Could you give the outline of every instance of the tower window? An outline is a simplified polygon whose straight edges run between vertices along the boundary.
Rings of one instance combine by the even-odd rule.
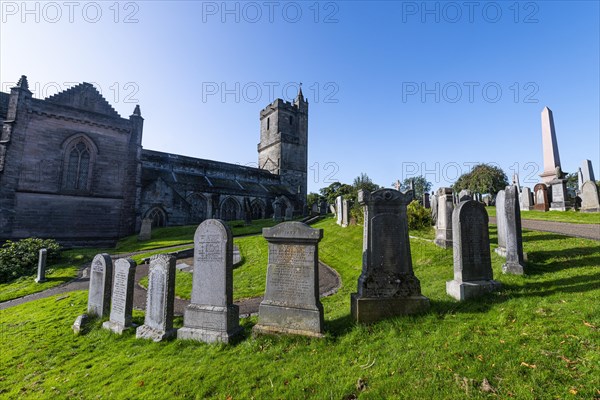
[[[289,119],[289,124],[292,125],[293,123],[293,116],[290,116]]]
[[[270,118],[267,118],[267,130],[271,129],[270,128]]]

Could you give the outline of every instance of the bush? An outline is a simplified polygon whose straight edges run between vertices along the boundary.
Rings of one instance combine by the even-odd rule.
[[[47,262],[55,261],[58,257],[60,249],[59,245],[55,240],[49,239],[45,240],[37,238],[28,238],[16,242],[8,241],[0,248],[0,283],[4,283],[20,277],[35,274],[37,270],[39,250],[43,248],[47,248]]]
[[[420,204],[419,200],[413,200],[407,207],[408,223],[409,229],[416,230],[425,228],[429,228],[432,224],[432,220],[431,211]]]

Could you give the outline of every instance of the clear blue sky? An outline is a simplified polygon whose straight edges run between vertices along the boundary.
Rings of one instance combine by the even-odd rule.
[[[584,159],[591,159],[598,180],[600,173],[600,11],[598,2],[474,2],[472,8],[464,2],[221,2],[78,2],[73,6],[57,3],[3,1],[0,47],[0,81],[4,92],[25,73],[36,98],[52,94],[74,82],[93,82],[123,117],[130,115],[136,103],[140,105],[145,121],[143,148],[249,165],[256,164],[260,110],[276,97],[293,98],[299,81],[309,102],[309,190],[316,191],[335,180],[349,183],[363,171],[383,187],[414,174],[423,174],[437,187],[450,184],[476,162],[498,163],[509,176],[518,168],[522,184],[533,187],[542,168],[541,111],[545,105],[553,109],[563,171],[574,172]]]

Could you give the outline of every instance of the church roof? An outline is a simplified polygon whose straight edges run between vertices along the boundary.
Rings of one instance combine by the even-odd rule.
[[[82,83],[51,96],[47,97],[45,100],[49,102],[106,115],[110,117],[121,118],[121,117],[102,95],[92,84],[85,82]]]

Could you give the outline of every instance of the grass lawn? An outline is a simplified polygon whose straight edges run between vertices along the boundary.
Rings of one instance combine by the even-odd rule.
[[[37,275],[25,276],[13,281],[0,284],[0,302],[11,300],[16,298],[46,290],[72,280],[76,277],[79,269],[84,263],[90,262],[96,254],[101,253],[117,254],[142,252],[131,257],[137,262],[152,255],[171,251],[173,250],[155,250],[163,247],[183,245],[182,249],[193,247],[184,245],[193,243],[193,237],[198,225],[188,226],[157,228],[153,230],[151,240],[138,242],[137,235],[127,237],[119,241],[114,249],[91,248],[66,250],[61,253],[61,260],[54,265],[49,265],[46,273],[48,281],[42,284],[37,284],[34,280]],[[246,226],[243,221],[228,221],[234,236],[262,233],[262,228],[273,226],[277,223],[271,219],[253,220],[251,224]]]
[[[459,303],[445,295],[445,281],[452,278],[452,251],[440,249],[431,243],[420,239],[411,240],[414,270],[421,282],[423,294],[431,299],[431,310],[423,315],[391,319],[369,326],[356,326],[349,317],[349,295],[355,290],[361,262],[362,227],[339,228],[331,218],[313,225],[326,230],[319,249],[321,259],[340,273],[344,285],[337,294],[323,299],[327,336],[322,340],[299,337],[250,337],[250,329],[257,318],[244,319],[245,339],[235,345],[213,345],[184,341],[158,343],[136,340],[133,332],[120,337],[99,329],[99,320],[83,336],[73,336],[70,327],[76,316],[86,310],[87,292],[77,292],[25,304],[0,312],[0,398],[133,398],[330,399],[365,399],[404,398],[408,399],[529,398],[593,399],[600,396],[600,315],[597,308],[600,295],[600,252],[598,242],[548,233],[524,231],[524,246],[529,258],[525,276],[505,276],[500,273],[502,259],[492,252],[495,277],[504,285],[503,290],[478,300]],[[134,311],[134,321],[142,323],[143,313]],[[491,238],[495,242],[495,227],[491,228]],[[182,326],[179,317],[174,324]]]
[[[544,212],[532,210],[530,211],[520,211],[522,219],[538,220],[584,224],[600,224],[600,213],[584,213],[572,210],[564,211],[552,211]],[[490,217],[496,217],[496,208],[492,206],[488,206],[486,209]]]

